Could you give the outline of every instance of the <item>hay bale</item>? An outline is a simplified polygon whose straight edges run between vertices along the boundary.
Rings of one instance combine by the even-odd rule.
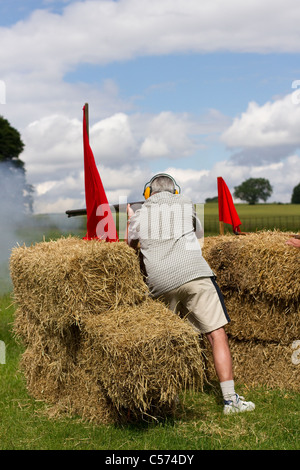
[[[299,375],[299,364],[294,364],[291,359],[293,353],[292,344],[300,338],[300,251],[284,244],[290,235],[277,231],[265,231],[242,236],[229,235],[206,238],[203,250],[204,256],[210,264],[217,277],[218,283],[223,293],[231,322],[226,328],[229,336],[229,342],[233,360],[235,379],[249,386],[261,385],[298,390],[300,386]],[[209,380],[216,378],[210,347],[204,341],[203,345],[207,359],[207,376]]]
[[[29,393],[37,399],[50,403],[52,415],[64,411],[76,413],[90,420],[105,423],[127,416],[128,408],[137,419],[146,413],[155,416],[168,414],[173,407],[175,398],[182,389],[189,386],[201,387],[203,379],[203,365],[197,336],[190,326],[157,301],[152,300],[140,270],[139,261],[134,251],[124,243],[111,243],[81,240],[70,237],[51,242],[45,242],[29,247],[17,247],[13,250],[10,264],[16,302],[18,306],[15,313],[14,332],[27,348],[22,357],[21,362]]]
[[[93,376],[80,368],[72,361],[66,361],[64,356],[63,351],[57,350],[56,354],[51,355],[46,355],[38,348],[33,346],[27,348],[21,357],[20,367],[24,375],[28,392],[32,397],[38,400],[43,401],[48,405],[46,411],[48,417],[57,417],[63,414],[74,415],[79,415],[82,419],[97,423],[106,424],[114,423],[118,421],[119,415],[116,409],[113,405],[101,383]]]
[[[205,240],[203,251],[205,257],[217,275],[219,284],[224,290],[231,289],[272,301],[276,299],[289,306],[293,302],[299,307],[300,287],[300,251],[287,246],[285,242],[290,236],[285,233],[277,231],[263,231],[265,232],[252,233],[245,236],[230,236],[210,237]]]
[[[116,243],[108,243],[96,240],[83,240],[73,237],[69,237],[53,241],[39,243],[29,247],[15,247],[12,251],[10,261],[10,270],[14,288],[15,301],[27,315],[34,317],[47,328],[61,332],[77,322],[83,315],[104,313],[123,305],[135,305],[143,301],[148,295],[148,290],[140,273],[138,260],[133,251],[124,242]]]
[[[210,237],[206,239],[203,252],[205,257],[212,267],[217,277],[218,283],[224,295],[229,315],[232,321],[228,329],[231,335],[237,339],[271,341],[287,344],[291,341],[299,339],[300,335],[299,323],[300,303],[300,251],[284,244],[289,237],[288,233],[266,231],[240,236],[227,235],[218,237]]]
[[[229,344],[233,361],[235,381],[249,387],[264,386],[271,388],[276,388],[289,390],[300,391],[300,384],[299,377],[300,369],[300,364],[295,364],[292,357],[294,353],[293,344],[287,345],[283,345],[275,343],[251,341],[240,341],[229,337]],[[207,344],[203,339],[202,347],[206,350],[205,355],[207,359],[206,367],[207,367],[206,375],[209,381],[217,380],[213,362],[212,354]]]
[[[20,316],[14,326],[14,331],[18,339],[22,339],[27,348],[22,355],[20,361],[20,368],[23,372],[27,383],[27,388],[30,394],[37,399],[41,400],[43,399],[51,403],[55,403],[65,392],[66,382],[69,376],[73,373],[76,366],[76,359],[79,337],[76,327],[73,327],[63,336],[52,334],[40,328],[34,323],[33,324],[24,322],[24,332],[23,337],[21,331],[21,325]]]
[[[232,291],[225,291],[224,296],[226,306],[230,316],[231,321],[227,328],[228,334],[236,339],[249,341],[253,340],[275,342],[287,345],[300,338],[300,321],[299,308],[294,305],[287,305],[276,301],[272,302],[238,292]]]
[[[70,416],[78,416],[83,420],[97,424],[113,424],[119,422],[121,417],[116,408],[112,403],[101,383],[97,380],[95,380],[95,376],[77,366],[73,370],[66,378],[64,392],[60,394],[56,402],[47,408],[47,415],[54,418],[66,414]]]
[[[96,316],[84,318],[82,322],[83,335],[80,352],[78,359],[80,367],[87,368],[103,385],[108,395],[118,410],[125,408],[138,415],[142,413],[153,414],[164,413],[166,409],[171,409],[178,394],[187,387],[202,388],[204,373],[202,356],[198,336],[189,325],[159,302],[150,299],[144,303],[134,307],[121,308],[106,316]]]

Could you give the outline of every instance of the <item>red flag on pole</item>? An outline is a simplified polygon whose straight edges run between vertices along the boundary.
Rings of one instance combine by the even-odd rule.
[[[231,224],[234,232],[240,232],[239,224],[241,226],[241,222],[235,208],[231,194],[225,182],[222,177],[217,177],[218,190],[218,194],[219,216],[219,221],[224,223]]]
[[[114,242],[119,240],[114,221],[101,179],[97,168],[92,150],[89,143],[89,139],[87,127],[86,112],[86,105],[83,108],[83,136],[84,158],[85,186],[85,194],[87,214],[87,233],[85,239],[92,239],[97,238],[105,240],[109,242]]]

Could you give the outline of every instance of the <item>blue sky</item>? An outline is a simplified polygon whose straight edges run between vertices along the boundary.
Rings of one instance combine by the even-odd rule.
[[[222,175],[232,192],[234,187],[249,177],[264,177],[269,179],[273,187],[272,201],[289,202],[293,187],[299,183],[300,107],[297,91],[291,84],[300,79],[299,42],[300,4],[295,0],[252,1],[222,0],[119,0],[62,1],[0,0],[0,80],[5,89],[0,97],[0,113],[20,131],[26,146],[21,158],[25,161],[28,182],[35,186],[35,212],[59,212],[84,206],[82,134],[82,106],[88,101],[90,110],[90,140],[98,168],[110,202],[118,202],[119,196],[127,196],[129,200],[139,199],[145,182],[156,172],[170,172],[194,202],[204,202],[205,198],[216,195],[216,177]]]

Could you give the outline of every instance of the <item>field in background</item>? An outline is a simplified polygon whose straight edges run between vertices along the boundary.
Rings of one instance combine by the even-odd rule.
[[[242,231],[253,231],[265,229],[273,230],[275,228],[284,231],[289,231],[296,232],[300,231],[300,204],[258,204],[254,205],[244,204],[236,204],[235,207],[242,223],[241,228]],[[54,239],[62,235],[65,236],[72,235],[83,237],[86,233],[86,216],[80,216],[68,218],[67,215],[63,214],[49,214],[33,215],[29,216],[23,225],[18,228],[17,232],[18,242],[29,244],[45,240]],[[204,230],[206,236],[219,234],[218,203],[209,203],[204,205]],[[126,225],[126,212],[122,212],[115,217],[117,228],[121,227],[119,234],[120,238],[123,238]],[[225,223],[225,231],[232,232],[231,226]]]
[[[267,229],[268,230],[278,229],[283,231],[300,232],[300,204],[257,204],[253,205],[245,204],[235,204],[236,210],[242,223],[241,227],[241,231],[250,232]],[[205,205],[204,210],[204,228],[206,236],[219,234],[218,209],[218,203],[210,203]],[[230,225],[225,224],[225,231],[232,232]]]

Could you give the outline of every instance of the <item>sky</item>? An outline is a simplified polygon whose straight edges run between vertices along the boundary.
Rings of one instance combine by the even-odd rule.
[[[20,132],[25,148],[20,157],[25,163],[27,182],[34,186],[34,213],[58,213],[85,207],[82,129],[83,105],[89,102],[89,120],[90,142],[109,203],[118,203],[120,197],[127,197],[128,201],[140,201],[145,183],[156,173],[166,172],[174,177],[184,193],[197,204],[217,195],[217,177],[222,176],[233,195],[234,187],[251,177],[268,178],[274,191],[268,202],[290,202],[293,188],[300,182],[300,2],[295,0],[131,0],[0,0],[0,114]]]

